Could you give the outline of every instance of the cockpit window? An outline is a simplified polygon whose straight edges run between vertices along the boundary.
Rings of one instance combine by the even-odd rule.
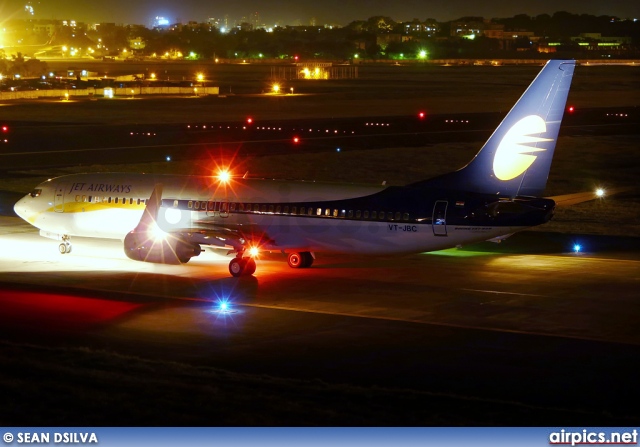
[[[30,194],[31,197],[37,197],[41,195],[42,191],[42,189],[34,189]]]

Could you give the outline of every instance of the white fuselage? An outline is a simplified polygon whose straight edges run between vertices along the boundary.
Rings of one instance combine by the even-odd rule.
[[[437,250],[489,239],[518,231],[520,227],[463,226],[440,223],[437,227],[431,220],[407,218],[402,209],[395,210],[341,209],[317,204],[372,196],[384,190],[384,186],[337,185],[327,183],[240,179],[224,184],[214,177],[132,174],[79,174],[55,178],[43,183],[15,205],[16,213],[40,230],[43,236],[59,239],[74,236],[123,239],[140,221],[145,205],[156,185],[162,184],[162,203],[157,216],[158,225],[167,232],[188,231],[196,243],[218,245],[211,242],[211,235],[227,231],[246,238],[251,235],[265,239],[264,247],[270,250],[377,254],[407,253]]]

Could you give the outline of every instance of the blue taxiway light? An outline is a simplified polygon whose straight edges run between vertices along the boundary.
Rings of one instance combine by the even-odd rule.
[[[582,248],[580,244],[574,244],[573,249],[575,253],[579,253],[580,252]]]

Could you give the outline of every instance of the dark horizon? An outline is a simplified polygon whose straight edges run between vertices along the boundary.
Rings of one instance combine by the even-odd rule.
[[[26,1],[8,0],[0,4],[0,15],[5,19],[44,19],[75,20],[81,22],[114,22],[120,24],[137,24],[150,26],[156,16],[166,17],[171,23],[192,21],[203,22],[212,17],[223,19],[226,15],[231,24],[245,19],[249,22],[253,14],[258,13],[260,23],[268,26],[283,25],[331,24],[343,26],[355,20],[364,20],[373,16],[387,16],[399,22],[431,18],[444,22],[467,16],[480,16],[486,18],[503,18],[523,14],[534,16],[564,11],[574,14],[609,15],[623,19],[639,18],[640,10],[637,3],[630,0],[615,0],[608,2],[569,0],[552,1],[544,0],[528,5],[495,1],[479,3],[468,0],[453,0],[443,4],[427,5],[419,0],[410,0],[392,3],[380,0],[343,2],[335,0],[328,0],[322,3],[309,1],[275,0],[267,4],[254,0],[242,0],[234,3],[214,4],[200,0],[184,0],[180,2],[165,0],[141,0],[135,3],[121,0],[83,2],[78,0],[52,1],[30,1],[34,12],[31,16],[25,9]]]

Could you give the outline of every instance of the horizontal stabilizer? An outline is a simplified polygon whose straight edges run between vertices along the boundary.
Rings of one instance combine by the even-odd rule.
[[[632,190],[632,188],[627,187],[623,188],[608,189],[600,194],[596,191],[592,191],[569,194],[551,197],[547,197],[547,199],[551,199],[555,201],[557,207],[563,207],[570,206],[585,202],[592,200],[600,199]]]

